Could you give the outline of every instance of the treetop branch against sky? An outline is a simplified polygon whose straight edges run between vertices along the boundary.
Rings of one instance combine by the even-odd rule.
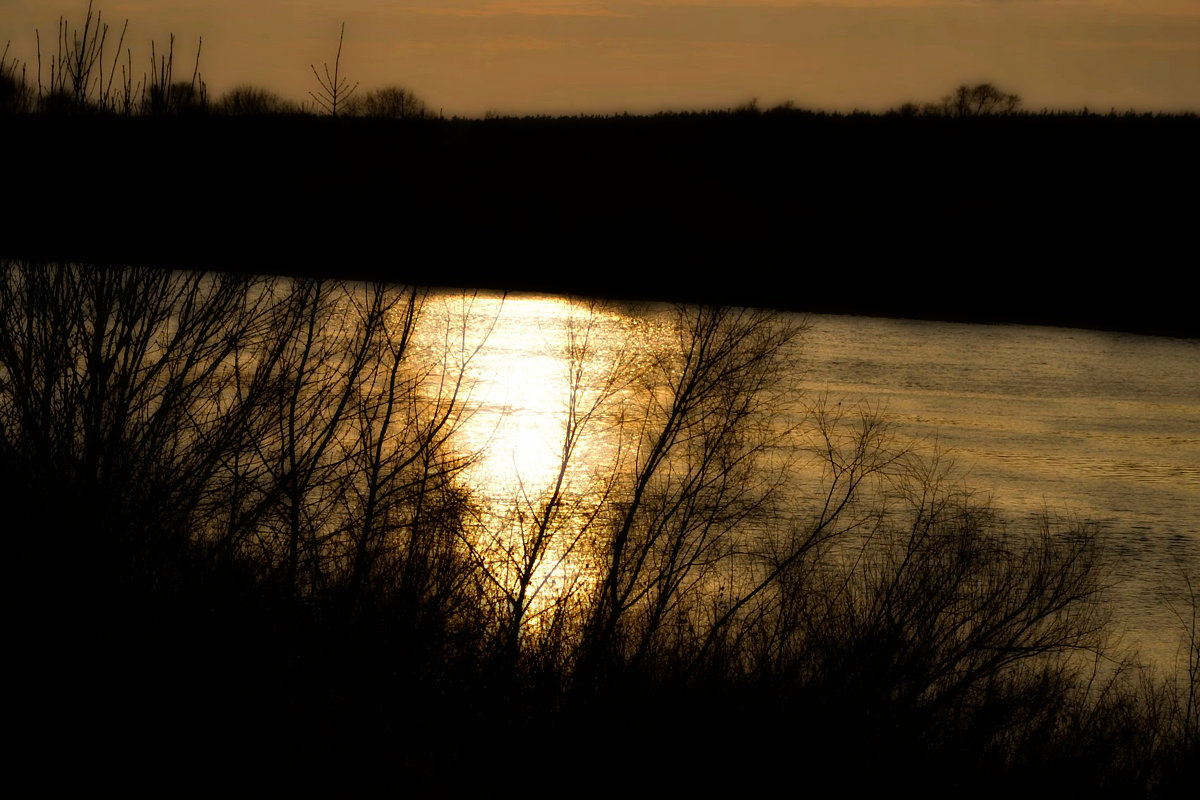
[[[162,49],[173,31],[177,57],[190,68],[200,36],[204,37],[200,68],[212,97],[247,82],[301,101],[315,88],[309,65],[333,59],[341,23],[347,23],[341,69],[365,90],[399,84],[447,115],[597,113],[726,108],[757,98],[761,107],[791,101],[802,108],[881,111],[907,102],[936,101],[960,84],[988,82],[1021,95],[1026,109],[1200,111],[1200,0],[337,0],[96,0],[114,45],[126,18],[135,69],[148,71],[151,39]],[[82,28],[87,0],[0,0],[0,42],[12,41],[8,56],[24,60],[31,80],[37,81],[35,30],[40,30],[44,72],[52,55],[59,16]]]

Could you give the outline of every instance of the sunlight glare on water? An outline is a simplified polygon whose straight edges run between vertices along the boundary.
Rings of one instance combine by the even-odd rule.
[[[629,325],[616,314],[607,314],[580,302],[552,297],[482,295],[465,300],[461,296],[448,294],[432,297],[438,318],[446,319],[446,329],[469,325],[462,364],[470,412],[458,431],[458,444],[478,457],[469,470],[471,483],[484,491],[492,502],[503,503],[520,495],[528,500],[550,491],[563,464],[563,452],[572,392],[572,367],[568,354],[570,333],[591,336],[578,405],[587,405],[609,373],[603,360],[620,351]],[[570,485],[584,476],[589,461],[596,467],[595,442],[584,440],[585,452],[575,452],[563,481]]]
[[[1200,400],[1196,380],[1199,353],[1195,342],[1037,327],[968,325],[817,316],[804,340],[801,370],[787,380],[795,397],[828,395],[832,400],[878,408],[900,436],[947,452],[971,487],[987,494],[1006,518],[1020,524],[1046,511],[1099,525],[1104,544],[1116,555],[1116,611],[1132,640],[1161,663],[1173,660],[1178,624],[1170,609],[1185,607],[1177,586],[1180,574],[1195,576],[1200,550],[1197,509],[1200,502]],[[536,558],[535,581],[546,595],[588,576],[588,537],[604,523],[605,491],[618,487],[636,459],[636,421],[654,401],[642,379],[650,362],[679,344],[652,308],[628,309],[554,297],[444,294],[430,296],[423,333],[430,351],[446,347],[442,375],[461,371],[464,415],[454,436],[455,446],[476,458],[464,477],[484,504],[482,525],[504,575],[529,555],[524,542],[547,513],[547,499],[559,486],[550,540]],[[787,484],[794,500],[802,504],[813,481],[795,472]],[[563,455],[571,420],[581,423],[568,458]],[[803,435],[806,419],[791,420]]]
[[[530,606],[534,612],[588,576],[588,531],[598,523],[606,491],[621,474],[621,426],[615,423],[636,371],[631,368],[644,353],[628,346],[633,334],[644,327],[636,316],[620,314],[597,303],[542,296],[438,293],[429,297],[422,336],[429,351],[453,342],[453,355],[444,360],[440,374],[461,380],[464,414],[455,433],[455,446],[473,457],[465,479],[482,500],[479,549],[500,581],[513,584],[526,564],[532,562],[532,583],[542,598]],[[544,551],[534,553],[529,544],[540,524],[545,530]]]

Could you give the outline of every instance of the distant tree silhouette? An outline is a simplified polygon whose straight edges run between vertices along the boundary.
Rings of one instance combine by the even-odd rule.
[[[166,86],[151,86],[146,99],[145,113],[154,116],[195,113],[205,110],[207,106],[206,94],[202,88],[185,81],[180,81]]]
[[[990,83],[982,83],[975,86],[961,85],[950,95],[943,98],[942,103],[943,112],[948,116],[962,118],[998,114],[1011,113],[1017,109],[1021,102],[1019,95],[1005,93]]]
[[[376,118],[401,119],[421,119],[430,116],[430,112],[426,104],[411,91],[399,86],[392,86],[371,91],[362,96],[349,99],[345,104],[343,114],[350,116],[360,116]]]
[[[222,113],[234,115],[257,115],[287,113],[297,110],[294,104],[269,89],[243,84],[233,88],[223,95],[216,105],[216,110]]]

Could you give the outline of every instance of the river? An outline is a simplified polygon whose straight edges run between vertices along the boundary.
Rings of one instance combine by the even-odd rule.
[[[896,435],[954,460],[954,475],[985,497],[1014,525],[1045,513],[1093,525],[1114,559],[1112,601],[1121,645],[1138,649],[1147,661],[1172,669],[1192,611],[1187,581],[1200,591],[1200,341],[1038,326],[967,324],[824,315],[785,315],[781,320],[808,326],[796,341],[786,382],[792,399],[805,402],[824,396],[831,403],[875,408],[891,423]],[[520,494],[527,498],[546,492],[558,475],[569,390],[568,331],[587,331],[591,357],[611,366],[624,356],[631,331],[663,311],[659,307],[591,306],[554,297],[480,295],[465,303],[461,295],[446,293],[434,297],[444,315],[469,315],[464,346],[473,412],[457,434],[462,448],[480,454],[470,480],[500,508]],[[565,476],[567,485],[583,486],[588,475],[606,469],[618,445],[601,435],[582,443]],[[593,390],[609,368],[595,364],[585,381]]]

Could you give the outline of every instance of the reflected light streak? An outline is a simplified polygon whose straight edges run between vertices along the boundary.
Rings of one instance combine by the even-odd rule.
[[[458,353],[448,354],[440,370],[449,382],[462,369],[465,412],[454,437],[457,448],[473,456],[465,481],[483,501],[476,545],[498,582],[512,592],[532,559],[527,626],[537,626],[540,615],[588,580],[591,538],[605,483],[617,477],[620,427],[611,423],[613,409],[622,404],[622,393],[602,394],[625,364],[623,357],[638,319],[562,298],[548,297],[444,294],[430,297],[423,325],[424,346],[430,350],[455,341]],[[575,394],[576,409],[589,409],[599,401],[598,413],[586,421],[583,433],[564,464],[564,445],[569,425],[573,386],[572,346],[583,359]],[[552,509],[546,508],[561,476],[560,496]],[[534,545],[540,527],[544,533],[540,547]]]

